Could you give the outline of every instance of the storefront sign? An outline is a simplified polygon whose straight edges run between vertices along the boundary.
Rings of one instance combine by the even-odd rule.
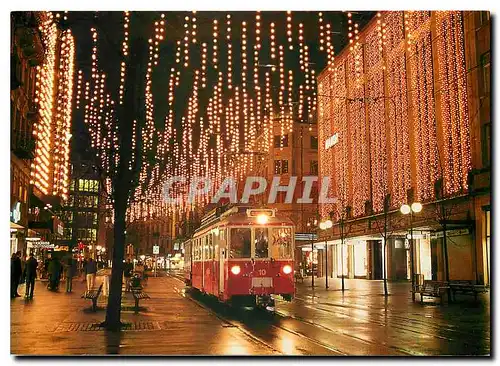
[[[317,240],[317,234],[313,233],[295,233],[295,240],[298,241],[309,241],[313,240],[313,241]]]
[[[29,248],[42,249],[52,249],[56,246],[54,244],[47,241],[32,241],[27,243],[27,247]]]
[[[19,222],[21,219],[21,203],[17,201],[10,213],[10,220],[15,223]]]
[[[447,236],[450,237],[456,236],[469,235],[469,229],[465,228],[466,229],[447,230]],[[431,238],[435,239],[437,238],[441,238],[444,236],[444,232],[442,231],[441,231],[431,234]]]
[[[332,147],[338,143],[338,133],[335,133],[335,134],[328,138],[325,142],[325,149],[328,149]]]

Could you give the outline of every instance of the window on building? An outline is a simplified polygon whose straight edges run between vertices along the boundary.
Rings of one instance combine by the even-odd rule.
[[[481,126],[481,141],[482,163],[484,167],[489,167],[490,165],[491,153],[491,123],[486,123]]]
[[[288,160],[275,160],[274,163],[274,173],[277,174],[283,174],[288,173]]]
[[[310,175],[318,175],[318,161],[314,160],[310,161]]]
[[[480,20],[480,24],[482,25],[487,24],[490,20],[490,12],[488,11],[481,11],[479,12]]]
[[[480,60],[482,68],[482,78],[483,76],[482,85],[482,97],[486,97],[490,95],[491,73],[491,55],[490,51],[487,52],[481,55]]]
[[[312,150],[313,149],[317,150],[318,148],[318,137],[316,136],[311,136],[310,141],[310,145]]]
[[[282,135],[284,136],[279,135],[275,135],[274,138],[274,147],[278,147],[276,148],[283,147],[288,147],[288,135]]]

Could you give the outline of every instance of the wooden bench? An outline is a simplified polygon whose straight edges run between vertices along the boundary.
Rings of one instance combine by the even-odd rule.
[[[135,302],[135,313],[137,314],[139,311],[139,301],[145,299],[150,299],[150,296],[144,292],[142,290],[142,286],[140,287],[131,287],[132,294],[134,298]]]
[[[80,297],[83,298],[92,300],[92,311],[94,311],[95,313],[97,306],[97,301],[102,291],[103,285],[101,282],[101,284],[97,290],[94,289],[88,290]]]
[[[446,282],[436,281],[425,280],[423,285],[417,286],[414,292],[420,294],[420,301],[422,304],[425,296],[430,297],[440,298],[440,302],[442,303],[444,290],[450,288]]]
[[[456,297],[457,292],[467,295],[474,295],[476,302],[477,300],[478,293],[483,293],[487,292],[487,288],[482,285],[477,285],[473,283],[473,281],[455,280],[450,282],[450,287],[455,301]]]

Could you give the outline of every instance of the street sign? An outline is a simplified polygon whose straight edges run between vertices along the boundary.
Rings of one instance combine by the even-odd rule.
[[[158,245],[154,245],[153,248],[153,254],[159,254],[159,247]]]

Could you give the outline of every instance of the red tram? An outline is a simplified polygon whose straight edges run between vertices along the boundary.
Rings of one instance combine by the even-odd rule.
[[[235,306],[275,306],[271,295],[279,295],[290,302],[295,293],[294,275],[294,226],[291,220],[276,217],[275,209],[253,209],[242,207],[234,207],[224,212],[213,211],[203,218],[201,226],[184,246],[185,252],[185,283],[203,292],[218,297],[220,301],[227,302]]]

